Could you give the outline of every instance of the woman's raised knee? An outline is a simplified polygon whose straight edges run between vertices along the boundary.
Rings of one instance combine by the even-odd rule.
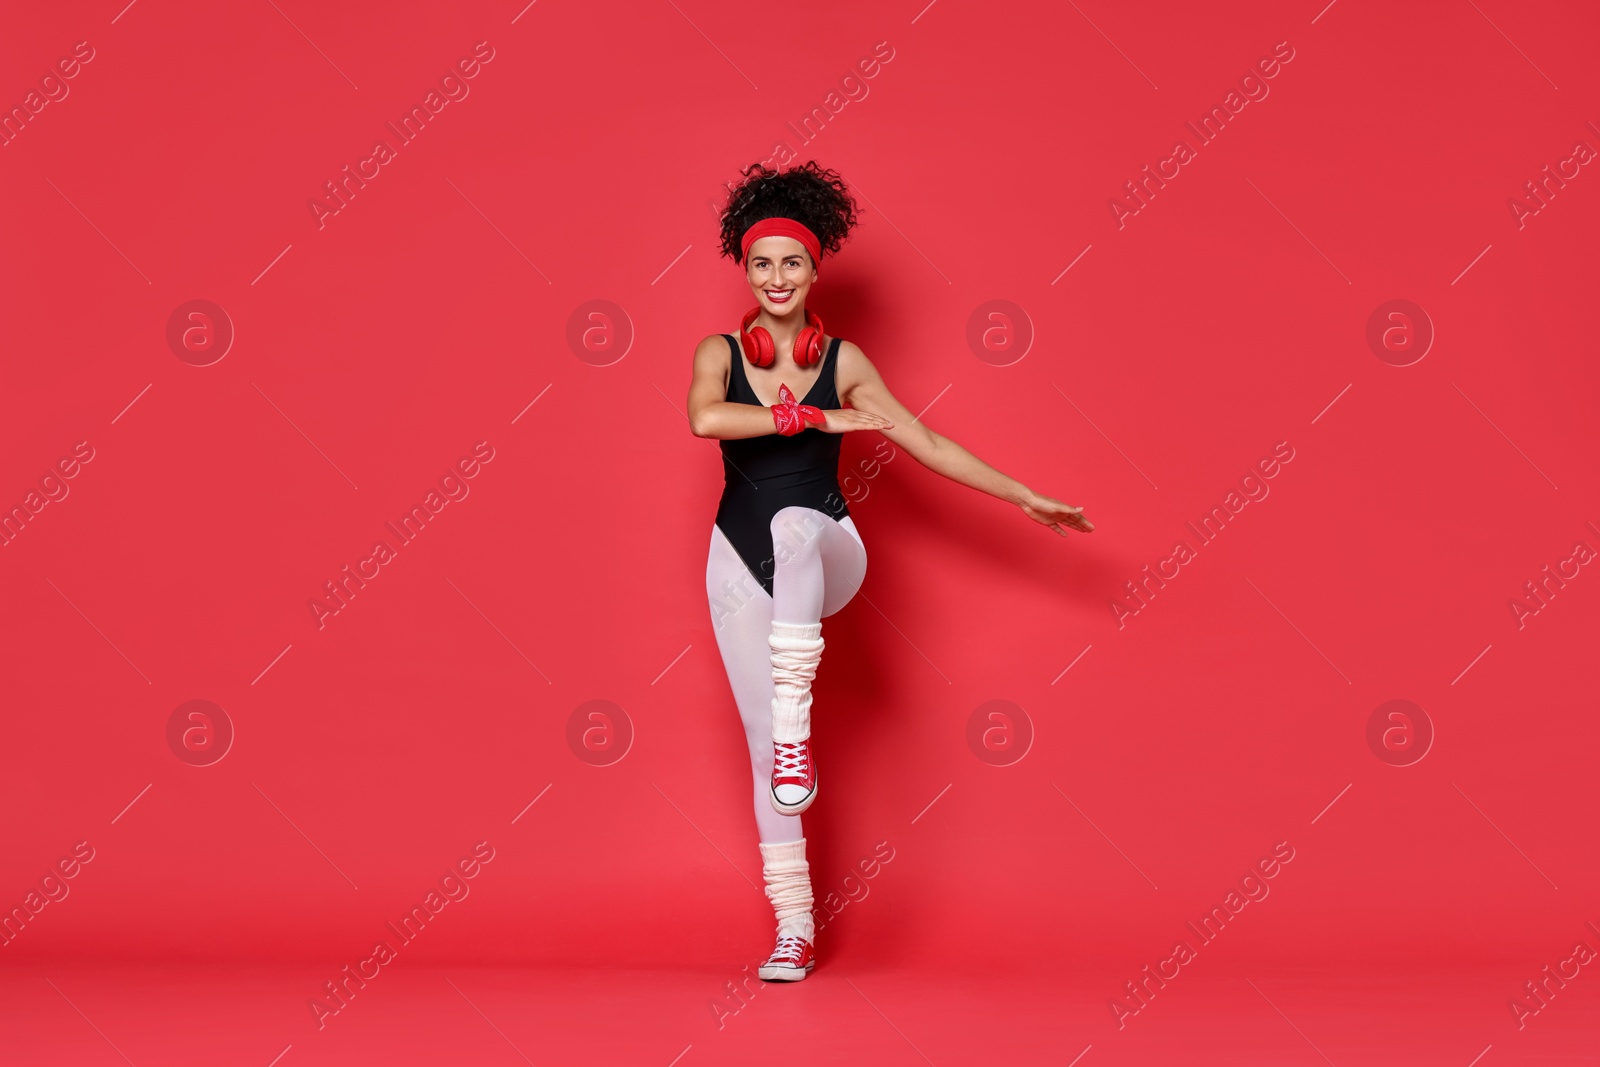
[[[780,509],[774,516],[770,524],[776,562],[781,565],[791,559],[816,558],[820,553],[822,536],[827,523],[834,520],[812,508],[800,506],[788,506]]]

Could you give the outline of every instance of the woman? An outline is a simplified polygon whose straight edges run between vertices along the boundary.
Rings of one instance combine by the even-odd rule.
[[[864,578],[867,552],[836,481],[842,433],[874,429],[936,473],[1015,504],[1030,518],[1065,536],[1068,529],[1093,531],[1080,509],[1034,492],[923,425],[893,396],[859,346],[824,333],[822,321],[806,304],[823,254],[837,251],[857,219],[855,205],[838,174],[811,162],[780,172],[755,163],[731,194],[721,218],[721,252],[743,265],[757,305],[746,314],[738,334],[709,335],[696,348],[687,408],[695,436],[720,440],[726,482],[711,535],[706,584],[718,645],[745,730],[755,782],[755,809],[767,896],[776,910],[778,942],[758,976],[765,980],[802,980],[814,965],[813,900],[800,815],[817,796],[817,774],[809,746],[811,687],[822,653],[821,621],[849,603]]]

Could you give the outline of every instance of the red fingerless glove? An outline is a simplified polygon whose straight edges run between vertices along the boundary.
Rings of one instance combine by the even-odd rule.
[[[818,425],[825,424],[826,418],[823,412],[814,406],[799,404],[787,385],[780,383],[780,402],[771,406],[777,431],[781,435],[793,435],[805,429],[807,422]]]

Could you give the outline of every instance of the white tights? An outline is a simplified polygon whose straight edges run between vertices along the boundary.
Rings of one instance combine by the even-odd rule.
[[[769,596],[719,528],[713,526],[707,569],[707,589],[714,631],[748,742],[754,783],[754,810],[761,843],[798,842],[803,836],[800,815],[779,815],[768,798],[772,765],[772,704],[775,690],[769,641],[773,621],[813,624],[845,607],[862,583],[867,563],[864,545],[850,515],[840,520],[808,507],[784,507],[777,512],[771,523],[774,547],[773,595]]]

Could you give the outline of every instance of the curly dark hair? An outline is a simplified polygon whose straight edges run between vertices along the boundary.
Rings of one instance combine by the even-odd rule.
[[[745,179],[731,190],[727,204],[721,215],[721,254],[742,263],[741,237],[752,224],[766,218],[778,217],[794,219],[804,224],[816,234],[824,255],[837,252],[853,226],[858,222],[856,205],[839,173],[830,169],[824,169],[813,159],[785,170],[774,170],[759,161],[742,170]]]

